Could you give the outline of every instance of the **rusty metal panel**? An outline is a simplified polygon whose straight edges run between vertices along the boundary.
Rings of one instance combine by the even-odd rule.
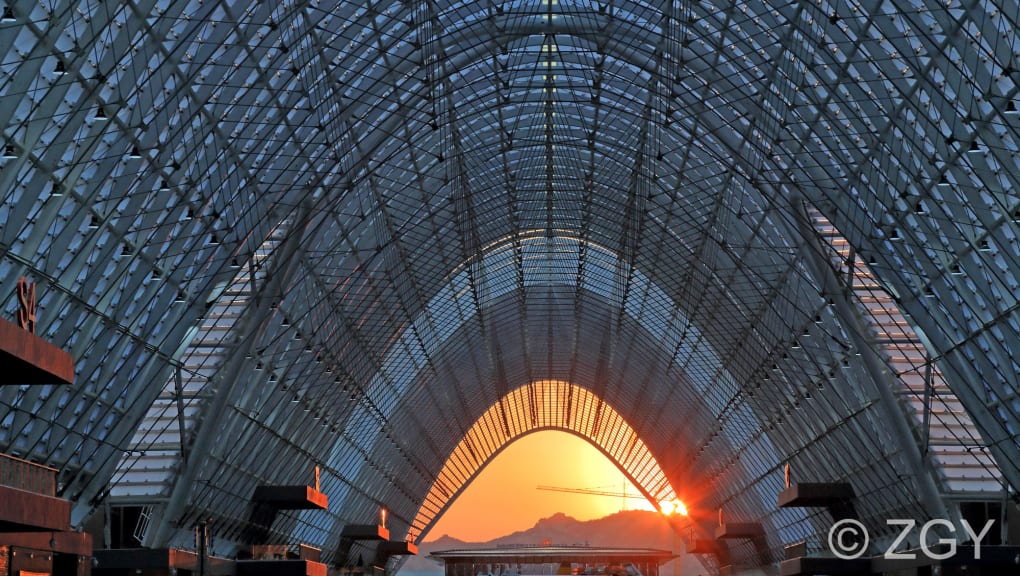
[[[0,385],[43,384],[72,384],[74,380],[74,363],[70,354],[26,330],[8,321],[0,319],[0,363],[4,368],[0,374]]]
[[[52,497],[56,495],[56,469],[38,464],[5,454],[0,454],[0,485],[32,492]]]
[[[4,486],[0,486],[0,531],[70,531],[70,503],[66,500],[43,495]]]

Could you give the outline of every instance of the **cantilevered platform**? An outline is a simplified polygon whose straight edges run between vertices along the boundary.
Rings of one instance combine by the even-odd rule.
[[[351,524],[343,527],[335,554],[335,561],[338,566],[342,565],[347,559],[352,547],[355,542],[375,542],[384,543],[389,541],[390,532],[385,526],[376,524]]]
[[[49,532],[70,531],[70,502],[63,499],[0,485],[0,532]]]
[[[778,497],[778,507],[828,507],[852,500],[855,496],[852,486],[848,483],[796,483],[783,490]]]
[[[384,541],[389,539],[389,530],[380,525],[345,525],[341,532],[341,539],[346,539],[354,541]]]
[[[414,543],[403,541],[394,541],[386,540],[378,543],[375,552],[375,565],[384,567],[392,556],[412,556],[418,554],[418,548]]]
[[[4,366],[0,379],[0,385],[45,384],[72,384],[74,379],[74,363],[70,354],[26,330],[4,319],[0,319],[0,365]]]
[[[778,506],[782,508],[805,507],[824,507],[828,509],[834,520],[840,520],[846,518],[858,518],[854,503],[855,493],[851,484],[847,483],[797,483],[789,486],[778,495]]]
[[[393,556],[418,555],[418,548],[413,542],[399,541],[391,541],[387,540],[379,543],[377,547],[377,555],[386,558]]]
[[[733,539],[752,539],[764,537],[764,530],[760,523],[739,523],[730,522],[719,525],[716,529],[715,534],[716,540]]]

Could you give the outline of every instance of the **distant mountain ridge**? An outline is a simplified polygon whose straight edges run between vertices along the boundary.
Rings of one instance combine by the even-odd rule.
[[[623,511],[598,519],[581,521],[561,513],[542,519],[530,528],[485,542],[466,542],[446,535],[420,544],[418,556],[409,558],[399,572],[400,576],[425,573],[441,573],[442,567],[426,557],[433,552],[442,550],[498,547],[502,545],[541,544],[547,541],[553,545],[582,545],[616,547],[652,548],[667,550],[673,549],[673,533],[666,519],[659,513],[648,511]]]

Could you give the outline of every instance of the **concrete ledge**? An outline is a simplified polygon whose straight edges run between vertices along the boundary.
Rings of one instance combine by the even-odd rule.
[[[792,485],[781,492],[778,497],[778,507],[826,507],[852,500],[855,496],[852,486],[848,483],[798,483]]]
[[[0,485],[0,532],[49,532],[70,531],[70,502],[63,499]]]
[[[0,365],[5,366],[0,376],[0,385],[43,384],[72,384],[74,379],[74,363],[71,356],[56,346],[6,320],[0,319]]]
[[[259,485],[252,496],[252,501],[277,510],[328,509],[328,499],[327,495],[310,486],[298,485],[283,485],[279,486],[269,485]]]

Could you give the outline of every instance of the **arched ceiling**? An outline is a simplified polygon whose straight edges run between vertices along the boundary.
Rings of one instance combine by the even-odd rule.
[[[260,2],[160,1],[7,2],[0,24],[0,125],[4,126],[0,178],[0,285],[10,289],[23,274],[39,283],[40,334],[73,354],[78,376],[74,387],[10,387],[0,390],[0,448],[60,468],[60,483],[79,523],[105,498],[151,508],[147,545],[184,542],[192,519],[213,511],[232,542],[242,540],[245,506],[255,483],[297,481],[319,463],[334,510],[285,517],[275,534],[330,546],[342,524],[370,519],[381,505],[405,534],[445,462],[474,422],[503,396],[542,380],[568,381],[614,407],[633,426],[679,492],[694,491],[696,501],[777,526],[772,549],[824,529],[818,517],[798,517],[771,508],[782,465],[791,460],[820,480],[851,479],[870,500],[863,517],[877,524],[890,509],[942,515],[953,488],[946,471],[922,452],[917,418],[895,396],[917,396],[913,378],[932,365],[964,408],[955,409],[988,477],[1020,487],[1017,277],[1020,268],[1016,6],[1000,3],[911,2],[721,3],[540,0],[457,2]],[[897,326],[920,360],[882,340],[886,324]],[[862,277],[884,309],[859,295]]]

